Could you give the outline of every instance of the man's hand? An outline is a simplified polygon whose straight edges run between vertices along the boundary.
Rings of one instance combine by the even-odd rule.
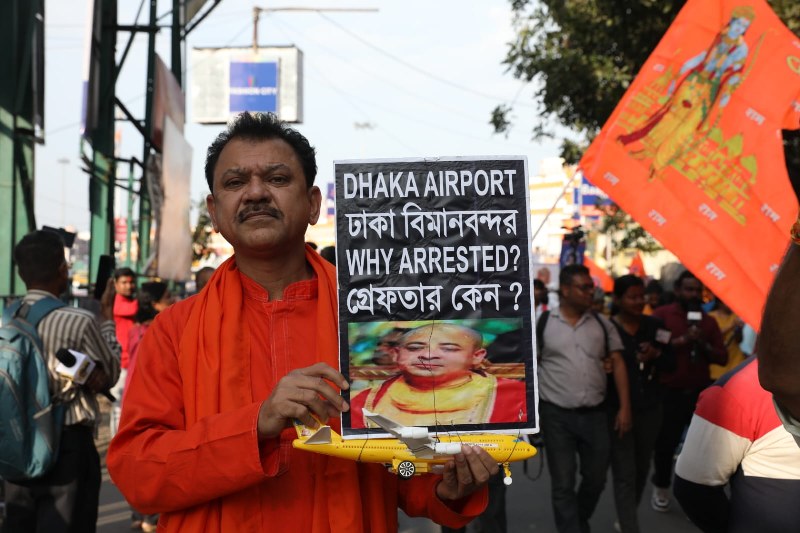
[[[693,323],[687,330],[686,336],[690,342],[694,342],[702,340],[703,336],[703,332],[699,326]]]
[[[462,453],[455,456],[453,460],[445,463],[441,481],[436,485],[436,493],[440,500],[457,500],[465,497],[486,484],[491,476],[497,473],[499,469],[497,462],[484,450],[479,446],[461,445]]]
[[[294,370],[280,380],[268,398],[261,406],[258,417],[257,430],[260,438],[276,438],[286,426],[295,418],[305,425],[313,428],[317,427],[317,420],[326,421],[331,417],[348,410],[349,406],[329,382],[343,389],[348,389],[349,385],[344,376],[325,363],[318,363],[312,366]]]
[[[101,315],[104,320],[113,320],[113,310],[116,292],[115,289],[113,277],[108,279],[106,286],[100,301]]]
[[[649,362],[659,357],[661,353],[661,350],[649,342],[641,342],[637,354],[637,359],[641,362]]]
[[[90,390],[95,393],[99,393],[105,390],[109,387],[108,376],[98,364],[89,376],[84,385]]]
[[[614,426],[614,430],[616,431],[619,438],[622,438],[625,433],[629,431],[632,427],[632,416],[630,408],[620,408],[615,418]]]

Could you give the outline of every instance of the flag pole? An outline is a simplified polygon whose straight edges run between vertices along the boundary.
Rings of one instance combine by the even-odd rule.
[[[543,227],[557,206],[558,202],[559,202],[566,192],[567,188],[572,184],[576,177],[580,172],[579,168],[576,167],[576,169],[571,178],[568,179],[561,192],[556,199],[552,206],[531,238],[531,242],[535,241],[536,238]]]

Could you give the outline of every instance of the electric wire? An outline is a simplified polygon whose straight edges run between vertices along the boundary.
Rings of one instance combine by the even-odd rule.
[[[469,120],[475,120],[476,118],[450,106],[435,103],[428,98],[420,94],[409,89],[404,85],[391,80],[374,71],[367,68],[358,63],[354,62],[338,53],[331,47],[324,44],[306,33],[301,31],[281,18],[276,17],[272,21],[282,29],[288,38],[293,38],[286,30],[288,29],[302,38],[319,46],[322,52],[338,59],[345,64],[366,74],[371,78],[384,82],[386,86],[403,93],[435,108],[437,112],[443,109]]]
[[[530,146],[491,136],[489,138],[472,135],[463,130],[451,129],[443,126],[439,123],[422,120],[400,111],[396,108],[392,108],[360,96],[359,101],[412,123],[429,128],[437,129],[452,135],[483,142],[498,142],[516,149],[529,150]],[[428,104],[436,107],[436,113],[445,110],[472,121],[477,118],[468,116],[447,106],[442,105],[408,90],[401,86],[388,82],[380,76],[373,73],[368,73],[371,77],[387,83],[389,87],[409,95]],[[367,115],[363,108],[356,106],[350,98],[347,92],[341,89],[323,75],[310,59],[306,58],[306,64],[312,67],[327,85],[338,93],[363,115]],[[317,42],[279,18],[274,18],[273,22],[280,28],[289,40],[297,40],[297,35],[312,42]],[[512,107],[526,85],[524,84],[517,92],[511,103]],[[338,57],[335,53],[331,52],[330,48],[320,45],[325,53]],[[393,139],[408,149],[410,148],[395,136],[391,136]],[[352,66],[352,62],[342,59]],[[419,153],[419,150],[411,150],[415,153]],[[360,66],[358,70],[364,70]],[[295,35],[290,35],[292,31]]]
[[[420,68],[381,48],[348,29],[323,13],[319,12],[319,16],[360,42],[366,46],[391,59],[429,78],[459,90],[496,101],[504,102],[508,102],[508,99],[486,93],[469,88],[456,83]],[[526,107],[536,107],[529,104],[523,104],[519,104]]]

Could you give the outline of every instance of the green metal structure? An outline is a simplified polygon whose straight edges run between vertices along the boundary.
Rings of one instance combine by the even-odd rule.
[[[115,51],[117,36],[117,0],[99,0],[96,4],[95,16],[100,18],[100,31],[94,44],[98,63],[98,71],[97,118],[94,127],[86,131],[85,136],[92,146],[92,158],[89,167],[89,197],[91,232],[89,252],[89,280],[95,280],[101,255],[114,253],[114,201],[116,166],[114,159],[114,144],[115,122],[114,108],[116,72]]]
[[[138,14],[147,4],[148,24],[138,24],[139,13],[132,25],[119,25],[118,20],[118,0],[95,0],[93,51],[96,69],[94,73],[96,111],[86,125],[81,148],[85,170],[89,175],[89,197],[91,228],[89,280],[95,280],[101,255],[114,253],[114,197],[116,188],[121,187],[139,196],[139,246],[138,263],[132,266],[142,274],[150,255],[151,206],[144,177],[148,161],[154,149],[151,139],[156,35],[163,27],[171,30],[171,69],[179,83],[183,86],[182,45],[188,35],[222,0],[170,0],[171,26],[160,25],[156,11],[159,0],[141,0]],[[34,212],[34,147],[37,142],[43,142],[44,40],[45,0],[0,0],[0,297],[24,294],[24,285],[16,275],[12,257],[13,245],[24,235],[37,227]],[[143,118],[136,118],[116,96],[115,84],[135,37],[140,31],[148,34],[146,85],[146,102]],[[114,155],[115,112],[118,108],[143,136],[142,161],[133,158],[120,160]],[[119,32],[128,32],[129,38],[118,62],[116,57]],[[129,164],[128,175],[117,182],[117,165],[123,161]],[[130,231],[132,208],[129,202],[128,213],[129,232],[126,247],[130,251]],[[138,188],[134,190],[134,169],[139,169]],[[188,9],[190,21],[183,15]]]
[[[42,101],[39,97],[44,86],[43,73],[43,52],[40,48],[43,43],[44,0],[3,0],[0,4],[0,296],[24,294],[25,287],[16,275],[12,254],[14,245],[22,236],[36,228],[34,209],[34,144],[42,139],[38,136],[43,124]]]

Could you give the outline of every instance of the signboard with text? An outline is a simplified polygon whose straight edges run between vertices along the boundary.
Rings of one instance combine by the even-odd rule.
[[[230,97],[229,108],[232,113],[247,111],[267,112],[278,113],[278,62],[257,62],[231,61],[230,66]]]
[[[192,68],[190,82],[192,102],[192,120],[197,123],[212,124],[224,124],[234,115],[242,111],[261,112],[272,112],[285,121],[298,123],[303,121],[302,53],[297,47],[281,47],[239,48],[194,48],[191,52]]]
[[[344,394],[352,409],[343,415],[343,436],[382,434],[363,413],[376,412],[406,426],[425,426],[434,431],[479,431],[531,433],[537,431],[536,388],[526,159],[521,157],[335,161],[337,256],[340,328],[340,367],[352,384]]]

